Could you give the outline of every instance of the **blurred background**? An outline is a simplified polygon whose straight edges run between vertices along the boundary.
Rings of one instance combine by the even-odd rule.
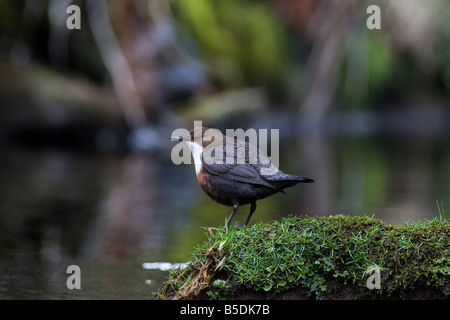
[[[173,165],[170,157],[173,144],[168,139],[175,128],[192,128],[194,120],[201,120],[205,126],[221,129],[280,129],[280,170],[316,179],[314,184],[299,185],[259,202],[252,222],[268,221],[288,215],[322,215],[341,214],[374,216],[394,225],[439,216],[436,200],[448,208],[450,188],[450,25],[448,0],[343,1],[321,0],[78,0],[0,0],[0,299],[151,299],[166,277],[168,272],[142,268],[145,262],[186,262],[193,247],[205,240],[205,226],[221,227],[232,209],[212,202],[199,188],[192,165]],[[81,267],[81,290],[68,290],[66,268],[73,263]],[[374,4],[381,8],[381,30],[367,29],[367,6]],[[79,5],[81,29],[67,29],[68,5]],[[250,208],[244,205],[234,219],[243,223]]]

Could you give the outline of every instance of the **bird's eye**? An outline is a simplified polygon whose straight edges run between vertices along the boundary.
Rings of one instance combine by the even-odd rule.
[[[179,141],[182,141],[183,139],[183,137],[181,136],[179,136]]]

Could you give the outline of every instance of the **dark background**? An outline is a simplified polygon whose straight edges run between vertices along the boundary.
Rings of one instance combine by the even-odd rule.
[[[189,258],[192,248],[205,239],[203,226],[222,226],[231,209],[212,202],[201,190],[195,178],[193,165],[173,165],[170,155],[173,144],[168,139],[175,128],[192,128],[194,119],[211,128],[280,129],[280,170],[316,179],[314,184],[300,185],[260,202],[251,223],[267,221],[291,214],[321,215],[340,214],[374,216],[394,225],[436,216],[448,205],[450,186],[449,94],[450,84],[450,4],[445,0],[360,1],[274,0],[267,1],[217,0],[106,0],[67,1],[63,0],[0,0],[0,299],[150,299],[168,273],[141,267],[144,262],[182,262]],[[65,268],[72,264],[81,266],[82,290],[67,290]],[[369,30],[366,25],[368,5],[377,4],[381,10],[381,30]],[[66,8],[73,3],[81,9],[81,30],[68,30]],[[248,207],[242,207],[235,219],[242,223],[247,215]]]

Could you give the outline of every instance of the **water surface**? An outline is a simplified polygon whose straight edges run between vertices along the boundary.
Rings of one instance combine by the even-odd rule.
[[[17,147],[0,150],[0,299],[152,299],[152,293],[161,288],[167,273],[156,268],[150,270],[143,267],[144,263],[166,262],[179,263],[188,260],[193,247],[205,240],[205,226],[222,226],[231,209],[215,203],[204,195],[197,184],[193,166],[184,165],[176,166],[170,160],[170,147],[154,152],[118,155],[72,152],[55,149],[30,149]],[[267,221],[291,214],[327,215],[340,213],[354,215],[372,215],[393,224],[438,216],[436,200],[442,201],[447,208],[450,191],[450,140],[446,137],[420,137],[398,136],[362,137],[349,136],[317,137],[283,139],[280,148],[280,168],[285,172],[307,176],[317,180],[314,184],[299,185],[288,190],[286,195],[278,194],[258,202],[258,209],[250,222]],[[81,270],[81,290],[69,290],[66,285],[68,265],[77,264]],[[242,206],[235,218],[240,223],[244,222],[250,207]]]

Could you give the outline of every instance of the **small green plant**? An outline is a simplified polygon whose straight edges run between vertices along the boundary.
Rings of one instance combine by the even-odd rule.
[[[207,293],[207,294],[210,298],[211,299],[215,300],[220,299],[224,299],[228,297],[232,294],[232,289],[230,285],[225,280],[217,279],[212,284],[210,289]]]
[[[442,200],[439,204],[439,202],[440,201],[436,200],[436,204],[437,206],[440,219],[441,220],[443,221],[446,220],[446,215],[445,213],[443,201]]]

